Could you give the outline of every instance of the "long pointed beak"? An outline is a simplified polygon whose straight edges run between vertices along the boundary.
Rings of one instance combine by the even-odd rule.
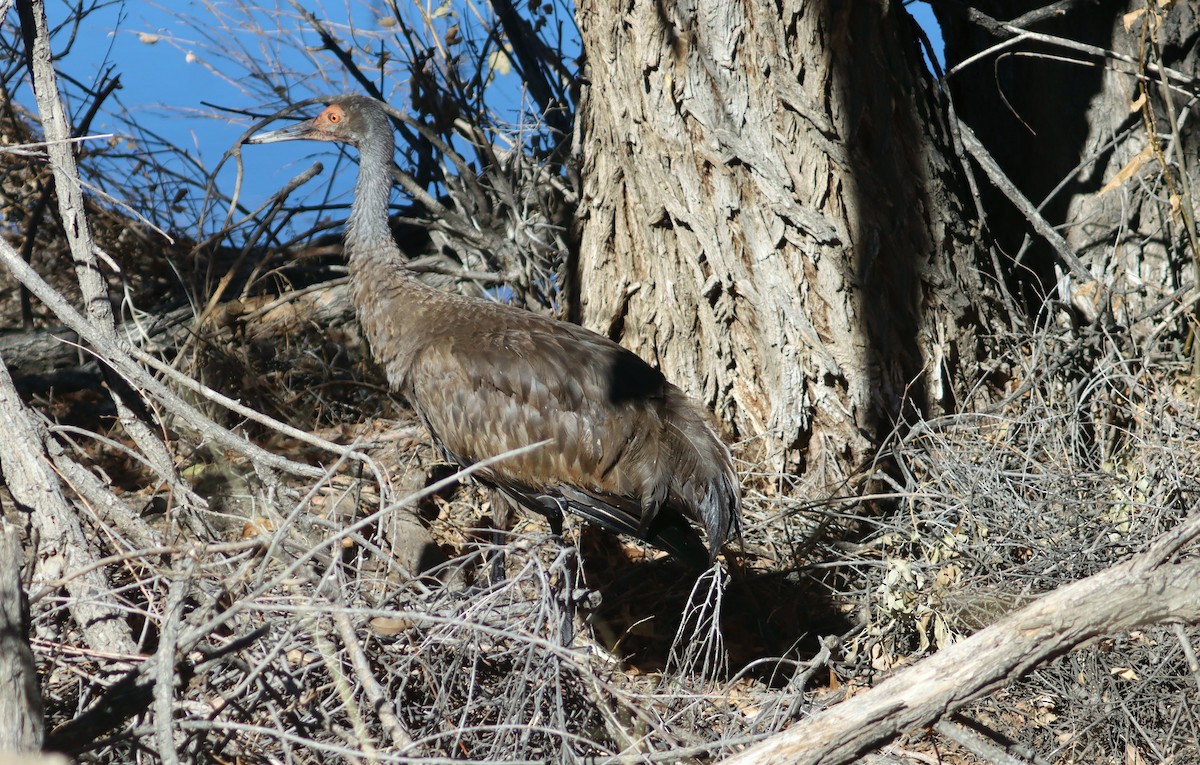
[[[306,121],[282,128],[258,133],[246,139],[245,143],[256,144],[261,144],[294,140],[311,139],[321,140],[322,136],[314,124],[314,120],[306,120]]]

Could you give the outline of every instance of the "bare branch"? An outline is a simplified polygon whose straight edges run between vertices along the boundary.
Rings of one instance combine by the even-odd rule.
[[[786,732],[727,760],[730,765],[773,762],[832,765],[854,762],[861,755],[908,730],[926,726],[1013,681],[1092,638],[1158,622],[1200,622],[1200,591],[1192,585],[1200,572],[1200,560],[1172,563],[1163,556],[1175,553],[1200,532],[1200,512],[1179,527],[1161,536],[1145,553],[1101,573],[1066,586],[906,670],[901,670],[874,688],[802,721]]]
[[[964,148],[978,162],[993,185],[1005,195],[1021,212],[1040,235],[1051,245],[1061,261],[1068,269],[1086,284],[1096,281],[1091,273],[1065,241],[1045,219],[1037,209],[1012,182],[991,156],[991,155],[967,125],[961,121],[955,126],[961,135]]]
[[[29,626],[27,600],[22,583],[21,570],[22,554],[18,529],[0,515],[0,753],[35,752],[41,750],[44,731],[42,703],[33,656],[29,647]],[[0,7],[0,20],[4,14]]]

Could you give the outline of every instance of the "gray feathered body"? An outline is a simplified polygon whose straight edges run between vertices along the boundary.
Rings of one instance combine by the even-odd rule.
[[[406,397],[449,458],[463,466],[550,438],[551,444],[487,466],[476,477],[528,507],[545,512],[574,512],[617,531],[641,537],[683,558],[712,557],[740,525],[740,492],[729,451],[707,423],[705,413],[640,357],[596,333],[508,306],[438,291],[424,284],[405,268],[388,226],[387,209],[394,138],[385,112],[369,98],[350,96],[332,102],[345,113],[346,139],[360,148],[360,170],[346,240],[354,303],[374,356],[385,369],[390,383]],[[699,521],[709,538],[709,555],[683,518]]]

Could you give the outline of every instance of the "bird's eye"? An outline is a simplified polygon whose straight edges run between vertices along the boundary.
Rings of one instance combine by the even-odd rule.
[[[327,116],[328,120],[333,123],[341,122],[341,114],[336,112],[330,112]]]

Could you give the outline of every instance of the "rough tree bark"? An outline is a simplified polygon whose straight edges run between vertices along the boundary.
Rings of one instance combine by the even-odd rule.
[[[659,364],[670,378],[714,407],[736,437],[754,442],[742,455],[832,485],[870,456],[877,437],[910,407],[936,411],[953,407],[947,378],[978,357],[973,327],[996,316],[976,263],[971,213],[934,91],[923,69],[914,23],[899,4],[810,2],[740,3],[723,0],[627,0],[621,3],[582,0],[577,8],[588,64],[579,120],[584,179],[580,263],[582,320]]]
[[[21,547],[18,529],[0,516],[0,757],[6,752],[35,752],[41,749],[44,733],[43,711],[33,656],[28,644],[29,636],[27,608],[21,577]]]
[[[1106,289],[1099,292],[1066,277],[1041,238],[1032,235],[1024,217],[988,184],[980,187],[989,227],[1001,249],[1017,262],[1012,276],[1034,308],[1063,285],[1058,297],[1070,301],[1087,321],[1109,311],[1117,322],[1131,326],[1143,314],[1178,307],[1161,315],[1177,321],[1186,319],[1187,289],[1196,283],[1195,189],[1200,136],[1194,116],[1196,97],[1194,75],[1200,65],[1200,11],[1194,3],[1156,4],[1141,1],[1055,4],[1060,12],[1041,12],[1042,0],[980,0],[969,5],[991,18],[966,16],[961,5],[935,3],[945,35],[948,79],[957,113],[973,129],[1018,189],[1032,201]],[[1155,322],[1146,322],[1134,332],[1155,332]]]

